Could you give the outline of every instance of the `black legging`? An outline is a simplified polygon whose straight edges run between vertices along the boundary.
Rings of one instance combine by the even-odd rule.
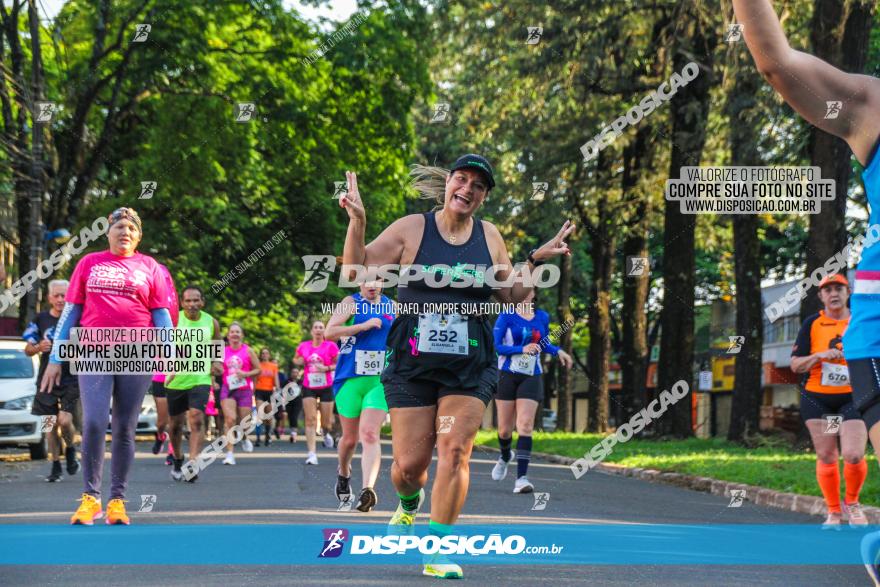
[[[287,403],[285,408],[287,413],[291,432],[296,429],[300,414],[302,411],[303,401],[301,396],[299,396]]]

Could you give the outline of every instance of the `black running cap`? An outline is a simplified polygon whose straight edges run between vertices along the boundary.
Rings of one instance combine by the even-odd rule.
[[[489,162],[486,158],[476,154],[467,154],[458,158],[451,169],[452,172],[462,169],[476,169],[483,172],[488,181],[490,189],[495,187],[495,183],[492,168]]]

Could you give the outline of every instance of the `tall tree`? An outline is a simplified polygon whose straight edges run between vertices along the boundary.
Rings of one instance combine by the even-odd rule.
[[[701,69],[699,75],[676,93],[671,101],[672,131],[669,179],[679,179],[681,166],[699,166],[706,138],[713,70],[713,53],[718,40],[719,23],[709,6],[695,0],[684,0],[678,4],[674,18],[676,44],[672,61],[673,70],[680,73],[689,62],[696,61]],[[695,216],[681,214],[678,202],[666,202],[664,217],[663,256],[663,285],[664,289],[658,374],[658,390],[670,389],[675,382],[683,379],[693,390],[695,270]],[[687,399],[676,403],[657,425],[661,431],[680,437],[693,435],[690,394]]]
[[[758,233],[761,217],[753,214],[735,214],[732,219],[734,244],[736,299],[736,334],[745,338],[742,347],[735,358],[735,378],[731,416],[728,436],[730,440],[741,441],[747,435],[757,433],[762,395],[761,381],[763,338],[763,309],[761,291],[761,247]],[[764,115],[763,105],[757,100],[763,83],[760,76],[751,64],[743,43],[731,43],[727,52],[724,84],[726,99],[724,110],[728,120],[728,140],[730,151],[730,164],[736,166],[757,166],[762,164],[759,144]],[[727,2],[726,13],[732,16],[732,6]]]

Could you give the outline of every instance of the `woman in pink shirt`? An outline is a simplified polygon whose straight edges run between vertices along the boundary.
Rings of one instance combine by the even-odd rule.
[[[334,394],[332,390],[333,374],[339,350],[336,344],[324,339],[324,323],[316,320],[311,326],[312,341],[303,341],[297,348],[294,359],[295,366],[299,368],[305,367],[303,378],[303,407],[305,415],[305,427],[308,453],[306,464],[317,465],[316,447],[317,403],[320,398],[321,419],[325,434],[324,446],[333,449],[334,441],[330,432],[333,427]]]
[[[143,234],[140,217],[132,208],[118,208],[109,217],[109,250],[88,254],[79,261],[71,277],[64,310],[58,322],[54,347],[40,386],[40,392],[49,391],[59,382],[62,366],[58,354],[60,343],[69,341],[71,327],[100,328],[169,328],[173,326],[169,309],[168,283],[157,261],[136,251]],[[106,520],[107,524],[130,524],[123,505],[128,475],[134,459],[135,446],[134,439],[137,421],[142,402],[152,378],[152,373],[128,374],[78,374],[83,416],[82,455],[84,489],[80,506],[71,519],[72,524],[92,525],[94,520],[102,517],[101,494],[106,431],[112,397],[112,432],[111,491]]]
[[[254,392],[253,378],[260,372],[259,359],[255,351],[243,342],[244,332],[239,322],[231,322],[227,334],[228,343],[224,350],[223,373],[220,395],[226,430],[231,430],[234,425],[240,424],[243,418],[252,412]],[[223,464],[228,465],[235,465],[234,446],[231,442],[227,446],[227,451]],[[245,436],[242,441],[242,447],[245,452],[250,452],[254,449],[251,441]]]

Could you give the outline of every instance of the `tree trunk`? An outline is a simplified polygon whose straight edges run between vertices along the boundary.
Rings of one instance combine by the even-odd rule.
[[[820,202],[821,212],[809,216],[809,230],[806,254],[806,272],[807,276],[845,247],[847,239],[845,220],[847,197],[847,189],[851,172],[851,152],[846,142],[813,126],[810,138],[810,153],[811,165],[820,167],[822,179],[834,179],[836,184],[836,198],[831,201]],[[811,39],[813,52],[816,56],[846,72],[860,73],[864,70],[872,21],[872,9],[874,2],[859,0],[815,0],[811,29]],[[820,310],[821,304],[813,289],[801,303],[800,314],[801,321]],[[839,100],[844,101],[848,98],[840,95]]]
[[[572,410],[571,369],[557,369],[559,375],[558,379],[557,412],[557,426],[559,430],[573,431]],[[567,324],[572,318],[570,303],[572,273],[572,261],[570,256],[562,256],[560,266],[561,272],[559,294],[557,306],[557,316],[560,324]],[[572,328],[568,328],[556,345],[572,355]]]
[[[624,420],[640,410],[645,401],[648,360],[647,333],[647,317],[645,309],[650,281],[650,264],[638,275],[624,275],[623,281],[622,332],[622,351],[620,364],[622,377],[621,398]],[[622,181],[624,201],[635,200],[632,212],[633,221],[623,243],[624,262],[631,257],[648,258],[648,237],[650,202],[648,194],[640,193],[637,188],[639,170],[650,168],[649,156],[653,133],[653,129],[647,125],[637,131],[636,140],[624,150],[624,169]],[[630,271],[630,265],[624,264],[625,270]]]
[[[695,215],[680,214],[678,202],[665,202],[663,269],[664,298],[661,316],[660,355],[658,374],[658,391],[669,390],[678,380],[683,380],[693,389],[694,306],[695,268]],[[672,133],[669,178],[679,179],[681,166],[699,166],[705,142],[707,121],[710,108],[711,62],[702,61],[710,58],[696,57],[700,66],[700,74],[676,93],[671,101]],[[718,36],[713,30],[713,23],[703,22],[699,17],[699,8],[690,0],[680,4],[677,13],[678,36],[684,44],[678,47],[673,58],[673,70],[678,73],[696,56],[711,56]],[[684,437],[693,436],[691,404],[689,397],[670,406],[668,412],[655,424],[661,433]]]
[[[608,376],[610,357],[610,298],[611,276],[614,257],[614,236],[609,229],[612,219],[605,198],[600,198],[596,205],[598,213],[597,220],[590,235],[591,241],[591,256],[593,264],[593,277],[590,294],[589,324],[590,340],[588,366],[590,372],[589,383],[589,407],[588,430],[592,432],[605,432],[608,428]]]
[[[763,321],[761,291],[761,258],[758,231],[760,220],[758,215],[736,214],[733,219],[736,296],[736,334],[745,338],[735,360],[735,377],[728,440],[741,441],[747,436],[758,432],[762,391],[761,385],[763,334]],[[725,110],[729,121],[728,140],[731,152],[731,166],[757,166],[762,164],[759,154],[759,138],[764,119],[763,110],[757,99],[764,81],[748,61],[745,50],[733,44],[728,48],[725,92],[727,99]]]
[[[39,29],[39,17],[34,0],[28,0],[28,16],[31,41],[31,104],[31,139],[29,201],[30,206],[29,223],[30,244],[26,270],[36,272],[42,248],[43,239],[41,218],[44,190],[43,157],[43,125],[37,122],[37,102],[44,100],[45,92]],[[36,307],[39,291],[39,280],[33,284],[25,296],[25,303],[19,305],[19,321],[22,328],[28,319],[36,314]]]

